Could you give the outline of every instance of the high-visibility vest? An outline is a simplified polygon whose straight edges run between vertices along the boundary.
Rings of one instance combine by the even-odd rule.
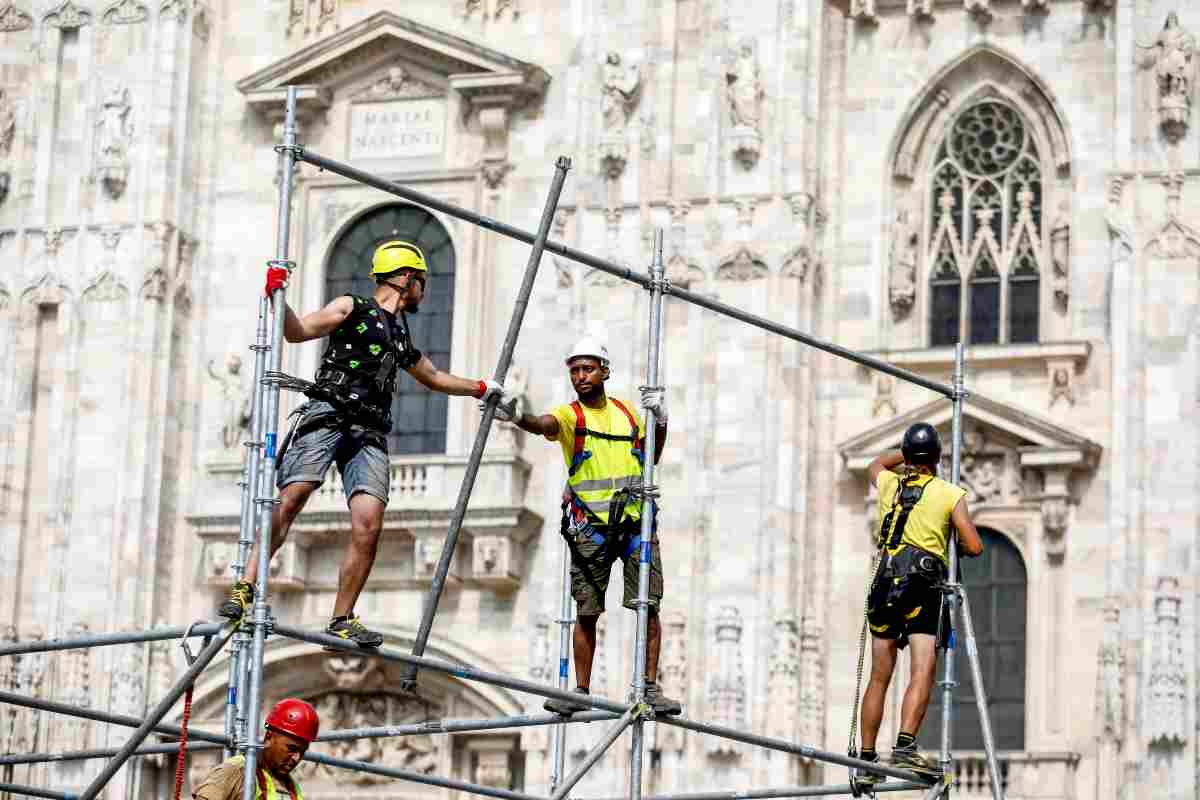
[[[281,800],[280,794],[276,789],[276,783],[272,775],[267,770],[261,768],[257,769],[257,783],[255,793],[255,800]],[[303,795],[298,782],[292,779],[292,784],[295,790],[294,795],[284,790],[282,800],[303,800]],[[244,756],[239,755],[230,759],[228,763],[243,767],[245,762]]]
[[[572,463],[569,468],[568,484],[598,525],[609,525],[609,503],[618,491],[627,487],[640,484],[642,474],[643,442],[636,419],[627,406],[617,399],[609,397],[608,401],[622,413],[610,416],[613,424],[608,431],[597,431],[588,429],[583,408],[577,400],[571,404],[576,420]],[[625,507],[624,515],[625,519],[639,519],[641,515],[641,498],[631,498]],[[625,426],[618,420],[624,418]]]

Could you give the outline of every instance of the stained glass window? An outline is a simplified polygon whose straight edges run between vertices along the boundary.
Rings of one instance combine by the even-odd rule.
[[[385,241],[396,238],[416,243],[425,255],[430,274],[419,313],[406,315],[415,346],[440,369],[449,370],[455,271],[455,253],[447,231],[434,216],[419,207],[396,203],[374,209],[353,223],[333,245],[326,274],[326,301],[347,293],[369,296],[375,291],[375,282],[369,273],[374,248]],[[393,429],[389,437],[389,451],[394,455],[444,453],[446,445],[447,395],[426,389],[402,371],[397,380],[397,391],[392,404]]]

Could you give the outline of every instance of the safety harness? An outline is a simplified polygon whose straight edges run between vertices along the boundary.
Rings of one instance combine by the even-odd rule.
[[[606,559],[615,553],[626,559],[637,551],[642,542],[640,533],[625,536],[618,530],[624,519],[625,509],[630,499],[640,492],[640,482],[620,487],[610,499],[607,526],[602,524],[599,516],[592,511],[571,485],[569,480],[593,454],[586,447],[587,437],[593,437],[610,441],[626,441],[631,443],[631,453],[639,464],[644,464],[644,441],[634,415],[621,401],[610,397],[610,401],[624,414],[630,425],[630,435],[619,435],[587,429],[585,416],[580,402],[576,401],[571,403],[576,422],[574,433],[573,455],[563,496],[560,533],[566,541],[574,562],[579,564],[585,577],[601,595],[603,590],[591,578],[590,567],[592,563]],[[601,548],[590,558],[585,557],[578,548],[577,538],[583,536]],[[609,536],[599,532],[597,525],[608,528]]]

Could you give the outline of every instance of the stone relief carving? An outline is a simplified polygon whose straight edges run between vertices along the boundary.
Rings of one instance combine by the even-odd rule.
[[[414,572],[417,579],[433,577],[440,556],[442,540],[432,537],[419,537],[414,540]]]
[[[570,288],[574,285],[575,279],[573,262],[554,254],[552,260],[555,267],[556,283],[557,288],[562,289]],[[568,208],[558,208],[555,213],[551,228],[550,239],[564,244],[566,240],[566,229],[576,210]]]
[[[1021,0],[1022,7],[1026,12],[1043,11],[1047,9],[1049,0]]]
[[[540,616],[533,622],[533,634],[530,640],[530,674],[531,680],[541,683],[550,683],[554,678],[555,671],[550,639],[551,620],[545,616]]]
[[[1098,734],[1100,738],[1120,742],[1124,735],[1125,718],[1124,703],[1124,653],[1121,639],[1120,606],[1111,599],[1103,611],[1103,631],[1098,656],[1096,699],[1097,703],[1096,716],[1098,723]]]
[[[1003,492],[1003,456],[989,453],[985,454],[986,440],[982,431],[972,425],[964,430],[962,456],[960,464],[960,485],[966,490],[968,502],[974,504],[1002,501]]]
[[[1178,141],[1186,134],[1189,127],[1192,99],[1192,87],[1195,76],[1194,60],[1196,45],[1194,36],[1181,25],[1177,13],[1173,11],[1168,14],[1163,29],[1151,45],[1137,45],[1142,51],[1140,63],[1143,68],[1153,67],[1158,94],[1159,122],[1164,135],[1172,142]]]
[[[338,4],[338,0],[320,0],[318,21],[316,27],[317,33],[322,33],[328,28],[337,29],[336,19]]]
[[[68,30],[80,28],[91,23],[92,19],[91,12],[79,6],[71,0],[63,0],[63,2],[56,6],[44,16],[43,21],[46,26]]]
[[[620,54],[614,51],[608,53],[603,67],[601,108],[603,127],[603,133],[600,140],[600,161],[604,174],[614,181],[623,173],[627,160],[626,130],[629,118],[640,96],[641,72],[639,65],[624,65]]]
[[[822,625],[814,617],[805,617],[802,621],[802,630],[800,644],[800,689],[799,708],[800,726],[799,735],[800,741],[811,742],[824,740],[824,688],[825,684],[822,665],[824,635]]]
[[[494,9],[493,19],[498,20],[502,19],[507,14],[511,20],[515,20],[519,18],[521,12],[519,0],[496,0],[495,11]]]
[[[1153,631],[1151,665],[1147,687],[1146,722],[1146,735],[1152,746],[1179,747],[1186,743],[1187,695],[1187,679],[1181,642],[1180,617],[1181,598],[1178,579],[1172,575],[1159,578],[1155,593],[1154,605],[1155,621]]]
[[[796,619],[789,615],[775,620],[773,627],[771,649],[768,666],[768,683],[767,687],[771,710],[768,716],[768,736],[791,740],[795,735],[799,712],[799,679],[801,671],[800,629]]]
[[[896,379],[889,375],[879,373],[874,376],[873,380],[875,391],[875,395],[872,406],[872,417],[877,417],[885,410],[889,411],[890,416],[895,416],[898,410],[895,400]]]
[[[752,168],[757,162],[761,152],[762,139],[761,132],[761,102],[764,95],[760,74],[755,41],[751,38],[745,38],[739,43],[737,52],[725,72],[726,86],[726,96],[732,127],[729,137],[733,157],[746,169]]]
[[[368,657],[348,652],[340,652],[326,657],[322,664],[322,669],[338,690],[359,692],[377,688],[384,682],[380,661]]]
[[[91,707],[91,649],[68,650],[61,665],[61,670],[59,700],[71,706],[85,708]],[[82,719],[70,717],[63,719],[54,735],[55,747],[60,747],[66,750],[79,750],[87,747],[88,723]],[[86,623],[74,623],[67,632],[68,637],[86,636],[91,631]]]
[[[18,710],[17,706],[5,704],[0,706],[0,753],[7,753],[16,752],[11,744]],[[0,659],[0,691],[17,691],[17,666],[20,656]],[[0,645],[12,644],[18,640],[16,629],[14,625],[9,624],[0,629]]]
[[[445,96],[445,90],[435,85],[424,82],[399,65],[391,65],[375,81],[355,93],[351,98],[356,101],[386,101],[400,99],[436,97]]]
[[[0,32],[16,32],[29,29],[33,23],[33,19],[31,15],[12,2],[0,6]]]
[[[119,713],[139,715],[144,711],[145,699],[145,680],[140,647],[126,646],[124,654],[112,675],[111,705]]]
[[[129,170],[129,149],[133,131],[129,90],[121,86],[112,86],[103,100],[100,118],[97,122],[95,179],[99,181],[109,197],[115,200],[121,196],[126,188]]]
[[[440,706],[415,698],[383,693],[359,693],[336,691],[308,698],[317,710],[323,728],[335,729],[419,723],[440,718],[443,714]],[[432,774],[438,767],[437,748],[430,735],[409,736],[326,743],[330,754],[336,757],[367,762],[375,765],[407,770],[424,775]],[[296,771],[300,781],[325,780],[341,784],[371,785],[391,780],[381,776],[356,772],[352,773],[303,761]]]
[[[110,302],[120,302],[128,298],[128,291],[121,281],[110,270],[104,270],[83,292],[81,296],[84,301],[101,303]]]
[[[302,25],[305,14],[305,7],[308,0],[290,0],[288,6],[288,20],[285,32],[285,35],[291,35],[294,29]]]
[[[889,282],[889,300],[895,320],[904,319],[910,313],[916,299],[917,265],[920,237],[917,216],[910,208],[903,208],[898,212],[892,240],[891,267]]]
[[[182,660],[182,655],[178,649],[178,644],[175,640],[153,642],[149,643],[149,668],[150,696],[153,700],[157,700],[165,696],[173,684],[176,678],[176,656]],[[166,625],[165,621],[160,620],[156,627],[162,627]]]
[[[769,272],[764,260],[746,246],[739,246],[725,257],[719,264],[716,275],[718,280],[725,280],[742,282],[765,279]]]
[[[1065,554],[1065,534],[1069,520],[1069,505],[1066,497],[1047,497],[1042,502],[1041,509],[1043,529],[1045,534],[1045,547],[1048,557],[1057,564]]]
[[[991,4],[991,0],[964,0],[964,9],[973,16],[980,22],[986,22],[991,20],[994,14]]]
[[[161,19],[169,19],[181,22],[186,19],[188,9],[186,0],[163,0],[159,13]]]
[[[241,373],[242,361],[241,356],[235,353],[229,353],[226,358],[222,369],[217,369],[215,360],[209,360],[207,367],[208,373],[217,384],[221,400],[221,423],[219,439],[226,451],[235,450],[243,439],[243,433],[247,432],[251,417],[251,401],[249,393],[244,387]]]
[[[933,0],[907,0],[906,13],[911,17],[918,20],[932,19],[934,15],[933,8]]]
[[[481,161],[481,168],[484,180],[489,189],[497,190],[512,167],[507,158],[508,110],[505,106],[493,106],[479,109],[478,117],[484,137],[484,149]]]
[[[486,740],[470,743],[478,746],[470,748],[476,751],[476,763],[474,775],[474,782],[479,785],[502,789],[511,789],[513,781],[513,777],[510,762],[512,751],[509,742],[500,742],[490,743]]]
[[[0,160],[6,161],[11,155],[16,129],[16,107],[9,94],[4,88],[0,87]],[[0,169],[0,205],[7,198],[12,178],[11,170],[4,164]]]
[[[47,653],[32,653],[19,656],[15,667],[15,692],[30,697],[41,697],[43,685],[46,673]],[[14,710],[10,752],[19,753],[35,751],[42,728],[43,713],[30,709]],[[45,631],[41,626],[33,625],[24,638],[35,643],[45,639]]]
[[[685,698],[688,693],[688,662],[686,628],[686,616],[678,611],[671,611],[663,615],[662,621],[663,633],[659,675],[659,682],[663,693],[670,697]],[[663,725],[656,735],[659,749],[680,753],[684,748],[685,739],[683,729]]]
[[[1052,408],[1058,400],[1062,399],[1070,406],[1074,405],[1076,401],[1074,386],[1074,370],[1070,364],[1047,364],[1050,372],[1050,397],[1049,406]]]
[[[119,0],[108,6],[101,16],[102,22],[107,25],[114,25],[131,24],[143,22],[148,18],[148,8],[142,3],[135,0]]]
[[[860,22],[871,24],[877,24],[879,20],[876,7],[876,0],[851,0],[849,10],[849,17]]]
[[[723,606],[717,614],[714,629],[715,646],[713,656],[713,667],[708,689],[708,704],[716,724],[743,729],[746,724],[746,683],[740,645],[744,624],[740,611],[734,606]],[[705,742],[706,752],[712,756],[727,757],[739,757],[742,748],[734,741],[709,736]]]
[[[484,7],[484,0],[463,0],[462,6],[463,6],[462,14],[463,18],[468,20],[477,14],[483,17],[486,13]]]
[[[1053,271],[1053,291],[1056,302],[1060,308],[1065,311],[1069,301],[1069,266],[1070,244],[1070,213],[1068,203],[1064,200],[1059,208],[1058,214],[1052,226],[1050,236]]]

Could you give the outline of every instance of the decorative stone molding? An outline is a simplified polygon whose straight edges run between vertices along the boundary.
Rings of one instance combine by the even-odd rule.
[[[506,14],[512,22],[520,18],[521,10],[519,0],[495,0],[495,7],[493,15],[493,20],[501,20]]]
[[[91,649],[68,650],[61,668],[59,701],[75,707],[91,708],[92,686]],[[53,737],[55,741],[55,747],[65,750],[81,750],[88,747],[89,724],[84,720],[72,717],[61,720],[59,729]],[[71,626],[67,633],[68,637],[78,637],[90,634],[88,623],[78,622]]]
[[[994,14],[991,4],[991,0],[963,0],[965,10],[980,22],[988,22],[993,18]]]
[[[1049,381],[1049,407],[1052,408],[1061,399],[1069,406],[1074,406],[1076,402],[1075,385],[1075,367],[1071,361],[1055,360],[1048,360],[1046,364]]]
[[[161,20],[171,20],[180,23],[187,19],[188,9],[188,5],[187,0],[163,0],[159,8],[159,16]]]
[[[0,161],[5,161],[10,157],[15,136],[16,126],[16,106],[6,89],[0,86]],[[0,206],[8,196],[12,178],[11,170],[0,166]],[[1,23],[4,16],[0,16]]]
[[[445,541],[444,535],[438,534],[427,534],[415,537],[413,545],[414,549],[414,566],[413,577],[419,581],[431,581],[434,577]],[[457,563],[459,559],[452,559],[447,576],[447,582],[461,582],[461,576]]]
[[[688,678],[687,617],[679,611],[667,611],[662,618],[662,648],[660,661],[659,678],[660,687],[666,696],[678,698],[686,698],[689,690]],[[660,750],[677,753],[684,751],[685,739],[684,730],[671,726],[661,726],[657,734],[657,742]]]
[[[781,276],[785,278],[797,279],[802,283],[807,280],[812,260],[809,244],[801,244],[789,251],[785,256],[782,263]]]
[[[112,200],[119,199],[125,190],[130,169],[129,148],[132,141],[133,127],[131,117],[130,91],[124,86],[111,86],[102,103],[100,116],[96,123],[96,158],[93,176],[101,185]]]
[[[1021,0],[1022,9],[1027,13],[1040,12],[1044,12],[1048,10],[1048,6],[1049,0]]]
[[[640,99],[642,78],[640,64],[623,65],[621,54],[611,50],[606,56],[602,72],[601,100],[602,132],[599,144],[599,157],[602,173],[611,180],[616,180],[623,174],[627,160],[628,152],[626,133],[629,118]]]
[[[33,17],[26,11],[17,6],[15,2],[8,2],[0,6],[0,32],[17,32],[29,29],[33,24]]]
[[[933,0],[907,0],[906,12],[908,16],[919,21],[924,21],[933,19],[934,15],[933,6]]]
[[[1200,232],[1185,221],[1180,212],[1181,196],[1185,178],[1181,173],[1170,173],[1161,178],[1165,191],[1166,220],[1157,233],[1146,245],[1146,251],[1152,256],[1164,259],[1182,259],[1200,256]]]
[[[92,15],[90,11],[79,6],[71,0],[65,0],[47,12],[43,18],[44,26],[68,30],[74,30],[92,23]]]
[[[461,0],[462,4],[462,16],[464,20],[469,20],[478,14],[482,18],[486,18],[486,11],[484,7],[484,0]]]
[[[47,653],[29,653],[17,657],[14,677],[14,692],[30,697],[42,697],[43,685],[47,670]],[[14,709],[11,713],[13,717],[10,739],[10,753],[24,753],[33,751],[46,717],[43,713],[30,709]],[[21,639],[33,642],[43,641],[46,636],[45,630],[37,624],[22,632]]]
[[[1109,598],[1102,612],[1103,628],[1098,657],[1096,699],[1097,738],[1120,743],[1125,736],[1125,704],[1124,689],[1125,667],[1124,650],[1121,636],[1120,607],[1115,598]]]
[[[500,588],[515,588],[520,585],[520,569],[519,546],[509,536],[497,535],[478,536],[473,539],[473,578],[480,583]]]
[[[876,5],[876,0],[851,0],[849,8],[849,17],[857,22],[874,25],[878,24],[879,20]]]
[[[1185,136],[1189,128],[1195,76],[1195,64],[1196,44],[1195,37],[1180,24],[1177,12],[1173,11],[1168,14],[1163,29],[1151,45],[1137,45],[1141,51],[1139,62],[1143,68],[1153,68],[1158,97],[1160,127],[1165,137],[1172,142],[1177,142]]]
[[[1158,579],[1154,597],[1155,622],[1152,631],[1152,651],[1147,687],[1147,698],[1144,723],[1146,736],[1151,745],[1170,748],[1183,746],[1187,740],[1186,722],[1188,717],[1187,703],[1188,683],[1183,654],[1180,618],[1181,595],[1179,578],[1173,576],[1165,576]]]
[[[740,611],[734,606],[723,606],[717,614],[714,627],[715,646],[708,690],[708,706],[716,724],[740,729],[746,726],[747,689],[742,659],[741,641],[744,624]],[[739,758],[743,750],[738,743],[718,737],[708,737],[705,742],[706,752],[711,756],[726,758]]]
[[[149,15],[148,7],[137,0],[118,0],[109,5],[101,14],[101,22],[106,25],[120,25],[140,23],[146,21]]]
[[[1056,304],[1064,312],[1068,308],[1070,290],[1069,283],[1070,235],[1070,213],[1069,202],[1064,199],[1060,205],[1050,232],[1050,245],[1053,268],[1053,292]]]
[[[517,741],[515,737],[507,736],[472,737],[467,743],[466,750],[473,755],[474,767],[473,782],[479,785],[506,790],[513,788],[513,777],[511,762],[516,750]]]
[[[771,649],[768,666],[768,682],[767,689],[770,700],[770,712],[767,716],[768,721],[767,736],[790,740],[794,738],[799,720],[801,661],[800,627],[795,617],[789,615],[775,620],[772,632]]]
[[[533,621],[533,632],[530,638],[530,679],[536,683],[549,684],[554,680],[556,658],[552,651],[550,638],[551,620],[548,616],[540,615]]]
[[[343,651],[322,658],[322,670],[337,690],[345,692],[361,692],[378,690],[386,681],[380,662],[372,657]]]
[[[489,189],[497,189],[512,166],[507,162],[508,109],[502,105],[479,109],[479,122],[484,135],[484,149],[481,161],[481,168],[484,180]]]
[[[889,416],[894,416],[898,411],[895,396],[896,379],[890,375],[883,373],[877,373],[873,379],[875,394],[872,405],[872,417],[877,417],[886,410]]]
[[[913,308],[916,299],[918,256],[921,237],[920,232],[919,215],[912,206],[899,210],[893,230],[889,282],[889,301],[895,320],[901,320],[907,317]]]
[[[804,617],[801,626],[800,655],[799,740],[806,742],[819,742],[824,740],[825,686],[823,664],[824,640],[823,627],[814,617]]]
[[[555,266],[556,284],[558,289],[566,289],[574,286],[576,269],[573,262],[556,254],[552,254],[552,260]],[[556,210],[552,223],[550,235],[551,240],[561,243],[566,243],[566,231],[569,223],[575,212],[574,208],[560,208]]]
[[[726,98],[732,127],[728,136],[732,157],[745,169],[751,169],[758,161],[762,147],[762,101],[764,94],[761,78],[756,44],[753,38],[747,37],[740,42],[731,63],[725,70]],[[873,5],[874,0],[859,0]]]
[[[769,272],[764,258],[753,250],[746,244],[737,246],[723,257],[719,263],[716,274],[717,279],[738,282],[744,282],[765,279]]]

